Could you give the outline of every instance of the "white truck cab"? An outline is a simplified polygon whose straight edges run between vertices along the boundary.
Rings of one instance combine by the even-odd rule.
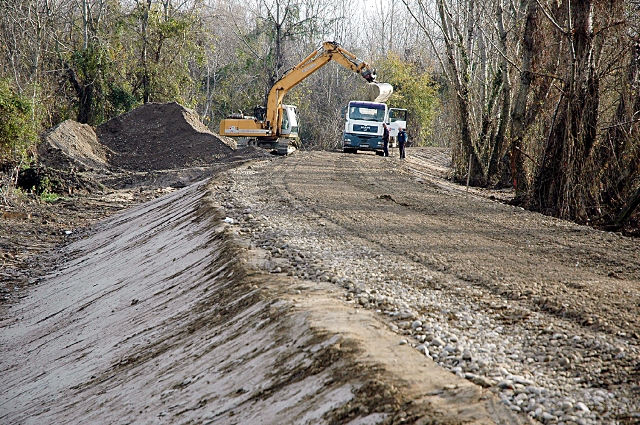
[[[342,115],[345,120],[342,142],[343,152],[348,153],[348,152],[355,153],[359,150],[368,151],[383,152],[383,140],[382,142],[383,129],[382,124],[386,122],[390,133],[390,148],[395,142],[399,127],[406,128],[407,109],[389,108],[385,103],[362,101],[350,101],[348,106],[343,108]]]

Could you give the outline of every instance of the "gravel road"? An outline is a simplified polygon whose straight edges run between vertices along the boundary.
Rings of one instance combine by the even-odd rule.
[[[407,159],[323,152],[298,152],[290,157],[267,160],[230,171],[228,180],[216,187],[215,195],[239,239],[245,239],[248,247],[268,250],[268,271],[299,279],[332,283],[354,309],[372,309],[398,334],[398,346],[410,345],[452,373],[494,391],[508,407],[526,420],[564,424],[615,424],[640,423],[640,241],[547,217],[499,202],[509,196],[499,192],[466,190],[444,179],[448,170],[446,150],[409,148]]]
[[[510,193],[461,187],[447,180],[450,158],[446,149],[412,148],[404,161],[367,154],[344,154],[336,152],[298,152],[286,158],[242,153],[217,167],[159,173],[152,182],[202,180],[181,189],[127,189],[99,199],[70,199],[51,211],[34,210],[24,219],[4,219],[3,256],[0,314],[0,423],[153,423],[280,424],[284,423],[385,424],[419,423],[466,424],[640,424],[640,241],[539,215],[507,204]],[[104,215],[112,215],[89,228],[85,225]],[[64,249],[53,247],[64,240]]]

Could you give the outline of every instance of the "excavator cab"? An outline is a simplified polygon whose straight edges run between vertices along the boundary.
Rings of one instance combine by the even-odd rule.
[[[254,109],[254,117],[259,121],[264,121],[266,114],[266,107],[259,105],[257,105]]]
[[[298,126],[297,107],[293,105],[282,105],[282,114],[281,137],[285,137],[294,138],[298,137]]]

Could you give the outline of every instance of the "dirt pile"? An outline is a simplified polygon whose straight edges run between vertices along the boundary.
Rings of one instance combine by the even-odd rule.
[[[210,163],[231,153],[236,147],[231,142],[223,140],[201,123],[194,112],[176,103],[163,104],[151,103],[142,106],[102,124],[96,128],[97,139],[112,152],[108,157],[109,162],[116,167],[133,171],[149,171],[201,165]]]
[[[79,192],[92,193],[106,188],[121,188],[148,185],[158,187],[170,186],[181,187],[211,176],[220,167],[255,158],[260,152],[248,151],[238,151],[234,141],[211,132],[199,119],[196,113],[176,103],[160,104],[147,104],[102,124],[94,130],[91,126],[68,120],[53,128],[44,134],[39,149],[39,164],[20,173],[18,183],[23,189],[41,194],[45,191],[66,195]]]
[[[102,169],[108,167],[107,156],[107,150],[98,140],[96,134],[91,126],[70,120],[66,120],[48,131],[42,136],[42,141],[38,148],[39,163],[44,166],[60,170],[67,170],[74,169],[80,171],[96,169]]]

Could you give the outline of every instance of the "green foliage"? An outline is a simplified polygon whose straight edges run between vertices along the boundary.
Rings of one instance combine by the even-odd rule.
[[[48,175],[40,175],[36,183],[30,190],[30,192],[36,195],[40,201],[45,202],[55,202],[59,200],[64,200],[65,198],[56,193],[54,189],[59,183],[51,180]]]
[[[236,48],[234,51],[235,61],[221,66],[211,71],[209,75],[203,75],[201,86],[202,93],[206,93],[207,83],[207,77],[209,81],[209,91],[210,107],[205,122],[217,125],[219,120],[234,112],[241,110],[248,114],[252,114],[255,106],[264,104],[266,100],[266,95],[270,87],[268,83],[268,75],[264,67],[264,62],[251,53],[241,48]],[[260,44],[259,38],[252,35],[244,36],[244,40],[250,47]]]
[[[119,86],[114,83],[109,85],[108,103],[110,104],[111,110],[109,116],[116,116],[129,111],[139,104],[138,99],[132,94],[130,88],[128,91],[124,86]]]
[[[30,101],[17,93],[10,85],[8,80],[0,80],[0,162],[7,162],[14,163],[28,160],[37,143],[37,127],[33,117],[33,106]]]
[[[47,191],[42,191],[44,192],[40,193],[39,198],[42,202],[55,202],[62,198],[58,195],[58,194]]]
[[[129,44],[130,54],[129,60],[131,93],[138,101],[164,102],[175,101],[187,106],[195,106],[199,99],[197,99],[199,82],[192,78],[190,64],[196,66],[204,61],[204,54],[202,46],[198,39],[202,24],[199,14],[192,12],[180,12],[172,8],[170,3],[167,9],[161,8],[159,4],[153,4],[147,9],[147,3],[140,2],[128,22],[128,33],[123,36],[123,44]]]
[[[415,64],[401,60],[396,54],[391,53],[378,64],[378,81],[390,83],[395,91],[387,103],[392,107],[408,109],[408,120],[407,124],[409,136],[414,145],[421,146],[426,144],[431,132],[434,120],[439,110],[438,86],[432,79],[430,74],[426,71],[421,69]]]
[[[86,47],[79,31],[70,34],[67,44],[71,49],[59,53],[59,59],[63,66],[62,74],[66,97],[58,106],[55,123],[65,118],[70,118],[96,126],[145,102],[178,102],[188,107],[195,107],[202,98],[198,80],[192,76],[192,68],[201,65],[204,60],[203,48],[200,42],[202,21],[195,7],[189,11],[184,4],[139,1],[129,10],[116,2],[108,2],[105,18],[91,28]]]
[[[106,49],[96,43],[90,43],[87,48],[71,51],[65,56],[69,83],[75,92],[74,106],[78,122],[96,125],[103,121],[109,109],[107,102],[107,89],[108,85],[106,80],[111,74],[110,63],[107,59]]]
[[[48,176],[45,175],[38,179],[37,183],[32,189],[32,191],[40,196],[44,195],[46,197],[52,193],[52,183]]]

